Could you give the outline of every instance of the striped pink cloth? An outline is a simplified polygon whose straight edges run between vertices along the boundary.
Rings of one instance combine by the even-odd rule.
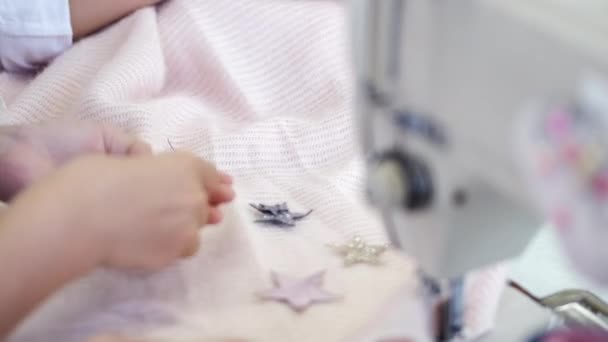
[[[363,164],[359,154],[352,113],[353,93],[344,5],[334,1],[172,0],[155,10],[150,8],[139,11],[102,32],[81,41],[34,78],[0,73],[0,94],[9,107],[0,116],[0,124],[24,124],[69,116],[112,123],[138,134],[160,151],[169,149],[167,137],[176,148],[189,150],[213,161],[236,177],[237,202],[225,210],[226,219],[222,226],[202,232],[202,249],[196,257],[156,274],[127,274],[112,270],[100,270],[58,292],[21,326],[11,341],[81,341],[88,336],[104,332],[123,332],[133,336],[184,341],[352,341],[365,336],[427,340],[426,325],[416,288],[413,262],[393,251],[386,253],[383,266],[358,265],[346,269],[324,244],[344,241],[358,233],[373,244],[387,241],[381,223],[374,211],[367,207],[363,194]],[[315,306],[298,315],[279,303],[260,302],[253,294],[270,286],[269,270],[304,276],[326,268],[325,289],[343,296],[340,302]],[[472,337],[489,329],[505,278],[502,267],[471,277],[466,317]],[[294,210],[316,209],[292,231],[256,226],[247,202],[288,201]],[[409,312],[409,317],[390,317],[397,302]]]

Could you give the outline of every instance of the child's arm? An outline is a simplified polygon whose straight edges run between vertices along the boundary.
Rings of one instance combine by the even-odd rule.
[[[68,282],[99,266],[156,269],[167,265],[182,257],[193,255],[198,249],[198,230],[208,223],[217,223],[222,219],[218,206],[231,200],[234,196],[229,177],[219,172],[210,164],[188,153],[175,152],[168,154],[127,158],[100,156],[84,157],[69,164],[38,182],[18,195],[0,217],[0,270],[2,274],[0,285],[0,341],[4,339],[23,318],[48,296]]]
[[[103,1],[95,0],[69,0],[72,29],[74,38],[77,39],[87,35],[119,19],[137,9],[160,2],[162,0],[107,0]]]
[[[97,245],[86,240],[91,238],[86,229],[72,229],[59,219],[59,214],[47,212],[53,207],[41,208],[29,208],[33,211],[22,212],[28,208],[20,207],[5,209],[0,220],[0,267],[2,274],[2,280],[0,287],[0,341],[16,326],[16,324],[50,294],[71,280],[83,275],[94,268],[97,262],[98,251],[96,251]]]
[[[0,69],[17,72],[36,70],[60,54],[71,46],[73,39],[81,38],[115,21],[137,9],[160,2],[160,0],[12,0],[0,0]]]

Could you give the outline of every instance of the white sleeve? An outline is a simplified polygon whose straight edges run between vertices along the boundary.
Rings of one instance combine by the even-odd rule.
[[[69,0],[0,0],[0,67],[10,71],[21,71],[34,70],[45,64],[71,46],[72,42],[72,32],[69,8]]]

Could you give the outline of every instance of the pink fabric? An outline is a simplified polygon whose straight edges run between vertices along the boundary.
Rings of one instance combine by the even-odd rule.
[[[604,248],[604,242],[608,239],[606,207],[608,196],[607,143],[605,133],[608,127],[604,116],[608,113],[608,83],[591,75],[587,75],[579,80],[574,94],[569,103],[563,105],[541,104],[531,108],[522,122],[519,140],[521,161],[524,166],[529,186],[545,216],[549,217],[564,251],[576,269],[600,284],[608,284],[608,249]]]
[[[99,271],[63,289],[22,325],[12,341],[82,341],[85,336],[107,331],[171,340],[326,341],[354,340],[360,336],[417,337],[417,341],[425,340],[425,328],[412,262],[392,250],[384,256],[384,266],[359,265],[347,268],[324,244],[345,241],[357,233],[372,243],[387,242],[378,215],[364,204],[363,171],[352,114],[353,91],[343,5],[334,1],[171,0],[156,10],[143,9],[110,28],[80,42],[34,78],[0,73],[0,93],[9,107],[0,116],[0,124],[23,124],[67,116],[116,124],[142,136],[159,151],[168,151],[167,137],[176,148],[189,150],[213,161],[236,177],[237,202],[226,210],[226,221],[219,227],[210,227],[201,233],[202,249],[196,257],[157,274],[127,274],[111,270]],[[298,315],[279,303],[257,301],[255,292],[270,287],[269,270],[303,276],[327,268],[324,289],[343,296],[341,301],[313,307]],[[471,335],[478,335],[490,327],[504,278],[501,270],[471,277],[467,315]],[[253,214],[247,206],[248,201],[262,202],[287,201],[295,211],[316,210],[291,231],[261,227],[252,223]],[[400,330],[382,334],[397,302],[417,320],[392,319]]]

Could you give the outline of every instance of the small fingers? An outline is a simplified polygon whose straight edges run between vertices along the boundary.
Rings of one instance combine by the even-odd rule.
[[[218,183],[207,184],[207,190],[209,194],[209,203],[214,206],[215,206],[232,201],[235,197],[235,192],[232,187],[233,181],[232,177],[225,172],[213,169],[217,175],[217,179]]]
[[[233,178],[228,174],[222,171],[218,171],[219,175],[220,181],[222,184],[232,185],[233,183]]]
[[[199,249],[200,245],[199,234],[198,236],[198,231],[197,229],[193,229],[191,233],[192,234],[189,234],[184,248],[182,252],[181,256],[186,258],[195,255]]]
[[[209,200],[209,204],[214,205],[225,203],[231,200],[235,195],[230,184],[232,182],[232,178],[222,172],[220,172],[211,164],[199,158],[199,171],[200,179],[208,195]]]
[[[201,190],[199,194],[200,197],[198,198],[194,207],[192,207],[194,218],[197,220],[196,223],[197,228],[201,227],[208,224],[209,220],[210,212],[211,208],[208,203],[208,197],[206,196],[206,192]]]
[[[229,202],[233,200],[235,196],[235,193],[232,187],[233,180],[232,177],[225,173],[217,170],[214,165],[192,154],[184,152],[173,152],[168,155],[177,156],[186,156],[190,159],[197,171],[199,180],[208,197],[208,203],[213,206]]]
[[[123,130],[113,126],[107,125],[101,126],[101,131],[104,144],[104,149],[106,154],[115,155],[145,155],[153,153],[151,147],[146,143],[135,136],[128,133]]]
[[[217,224],[221,222],[223,218],[223,215],[219,208],[215,207],[212,207],[209,211],[208,224]]]
[[[231,202],[235,198],[236,194],[231,185],[220,184],[214,192],[209,194],[209,203],[212,205],[219,205],[225,203]]]
[[[200,158],[193,156],[195,162],[198,169],[199,178],[201,182],[205,187],[206,190],[209,191],[216,188],[220,183],[220,176],[217,170],[214,165]]]

